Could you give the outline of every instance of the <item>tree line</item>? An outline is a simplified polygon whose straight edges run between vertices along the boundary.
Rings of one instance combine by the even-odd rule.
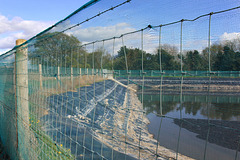
[[[58,66],[73,67],[102,68],[107,69],[126,70],[128,66],[128,70],[141,70],[143,65],[144,70],[159,70],[161,65],[161,70],[181,70],[181,56],[178,52],[177,47],[169,45],[162,45],[161,50],[157,49],[154,53],[148,53],[138,48],[129,48],[123,45],[118,52],[117,50],[117,55],[112,56],[103,48],[98,48],[93,51],[95,52],[88,52],[87,50],[76,37],[65,34],[63,33],[56,32],[52,33],[48,33],[38,38],[36,42],[30,51],[29,57],[33,63],[41,63],[45,65]],[[185,51],[182,55],[183,70],[191,71],[202,70],[209,70],[209,49],[210,51],[210,64],[211,70],[218,71],[240,71],[240,40],[236,39],[224,43],[214,44],[209,48],[204,49],[200,52],[196,50]]]

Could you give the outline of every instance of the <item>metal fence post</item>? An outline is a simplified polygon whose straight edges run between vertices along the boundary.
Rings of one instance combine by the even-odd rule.
[[[18,135],[18,149],[19,159],[29,159],[28,155],[30,155],[28,153],[30,149],[30,141],[29,118],[29,114],[28,93],[28,50],[26,45],[23,45],[17,49],[15,56],[16,70],[15,74],[16,78],[16,88],[17,108],[17,115]],[[19,39],[17,40],[16,41],[16,45],[20,45],[27,41],[23,39]]]

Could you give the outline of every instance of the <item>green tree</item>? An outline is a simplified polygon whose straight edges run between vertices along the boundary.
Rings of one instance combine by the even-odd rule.
[[[195,51],[188,51],[186,55],[185,57],[184,55],[184,70],[195,71],[199,70],[203,70],[204,68],[202,64],[203,64],[203,59],[197,50],[193,50]]]
[[[94,63],[94,68],[97,69],[101,69],[101,67],[104,69],[112,69],[112,58],[110,54],[109,53],[108,54],[106,50],[102,48],[99,48],[93,52],[88,54],[87,57],[87,63],[88,63],[90,68],[92,68]],[[94,60],[93,62],[93,58],[94,56]]]
[[[224,46],[223,53],[221,53],[221,52],[217,54],[216,60],[213,67],[215,70],[224,71],[234,71],[239,70],[239,65],[238,67],[239,59],[239,55],[233,51],[234,50],[227,46]]]
[[[211,70],[217,70],[213,67],[216,65],[214,65],[217,59],[218,54],[224,53],[223,52],[223,45],[219,44],[213,44],[212,46],[211,44],[210,51],[210,60]],[[203,48],[202,55],[203,61],[202,65],[204,69],[204,70],[208,70],[209,68],[209,55],[208,51],[209,49],[207,46],[204,50]]]
[[[157,53],[155,54],[151,54],[141,50],[137,48],[131,49],[124,46],[123,48],[122,46],[118,52],[118,54],[115,58],[114,63],[114,69],[121,70],[125,70],[126,68],[126,61],[124,51],[126,52],[127,61],[128,69],[131,70],[141,70],[142,68],[142,59],[143,61],[143,69],[146,70],[159,70],[160,66],[160,53],[157,49]],[[163,49],[161,51],[161,61],[162,69],[165,70],[174,70],[180,68],[180,64],[176,61],[175,60],[174,56],[169,54],[168,52]]]
[[[133,49],[127,48],[125,45],[123,48],[122,46],[118,52],[118,54],[115,58],[114,63],[114,69],[121,70],[126,70],[126,61],[129,70],[138,70],[142,69],[142,52],[141,50],[137,48]],[[144,56],[146,56],[146,52],[145,51],[143,52]],[[127,60],[125,57],[125,52],[126,54]]]
[[[158,60],[157,62],[158,57],[155,57],[157,56],[149,53],[145,53],[147,54],[144,54],[143,62],[144,66],[144,70],[157,70],[159,69],[159,65]]]
[[[240,39],[238,38],[235,39],[226,41],[223,41],[219,44],[215,44],[211,45],[210,49],[211,53],[210,55],[211,61],[211,70],[222,71],[239,71],[240,69],[239,64],[240,66],[240,57],[239,53],[240,47],[240,43],[239,45]],[[208,69],[208,47],[207,47],[202,51],[203,59],[203,63],[202,63],[205,69]]]
[[[240,71],[240,52],[236,52],[236,56],[235,54],[236,60],[235,62],[236,64],[235,63],[236,71]]]
[[[162,49],[161,50],[161,60],[162,70],[176,70],[180,69],[180,63],[176,61],[174,56],[168,53],[166,50]],[[160,60],[160,53],[158,49],[158,52],[156,53],[158,53],[156,58],[154,58],[158,60],[158,67],[155,69],[159,69],[160,62],[159,58]]]
[[[238,37],[230,40],[226,40],[221,43],[225,45],[223,46],[227,46],[231,49],[236,52],[239,51],[240,51],[240,37]]]
[[[85,62],[84,56],[85,57],[86,52],[85,48],[81,47],[81,43],[76,37],[62,33],[58,32],[53,32],[55,33],[47,33],[37,38],[33,48],[30,52],[30,58],[33,62],[40,63],[44,65],[49,64],[47,65],[55,66],[78,67],[76,66],[83,67]]]

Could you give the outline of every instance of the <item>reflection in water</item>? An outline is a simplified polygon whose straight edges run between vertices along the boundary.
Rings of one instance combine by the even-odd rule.
[[[150,123],[148,126],[149,130],[160,143],[163,146],[176,151],[177,147],[178,133],[181,127],[180,145],[179,152],[196,159],[203,159],[205,146],[205,142],[207,141],[207,148],[206,159],[235,159],[237,149],[239,151],[240,120],[240,102],[238,97],[222,96],[210,96],[208,100],[206,96],[202,96],[184,95],[182,103],[180,107],[180,95],[163,95],[162,100],[162,111],[164,116],[160,117],[160,96],[155,94],[156,95],[144,95],[144,103],[143,101],[144,108],[147,113]],[[162,117],[163,119],[161,129],[160,124]],[[182,119],[180,119],[180,112],[182,112]],[[208,108],[207,105],[208,101],[210,102]],[[139,99],[141,100],[141,95],[139,95]],[[183,110],[179,110],[181,106]],[[160,128],[160,132],[158,132],[159,128]]]
[[[182,106],[185,110],[185,114],[195,116],[199,114],[205,117],[206,119],[208,115],[210,119],[229,120],[235,120],[240,119],[240,101],[238,97],[233,97],[223,98],[220,96],[209,96],[211,104],[209,110],[207,108],[207,96],[188,96],[184,95],[183,100]],[[162,104],[163,108],[162,107],[163,115],[165,115],[170,112],[175,110],[179,112],[179,97],[181,96],[175,95],[163,95],[163,100]],[[144,95],[144,108],[147,113],[155,113],[159,115],[160,115],[160,107],[159,95]],[[221,101],[220,102],[216,101],[216,99],[220,99]],[[139,99],[141,100],[141,95],[139,95]],[[185,102],[184,99],[188,99]]]

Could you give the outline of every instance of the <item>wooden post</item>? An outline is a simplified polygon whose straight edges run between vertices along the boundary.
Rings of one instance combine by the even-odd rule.
[[[58,88],[59,88],[61,84],[60,83],[60,67],[58,65],[57,69],[57,73],[56,77]]]
[[[57,79],[60,80],[60,67],[58,66]]]
[[[81,76],[81,68],[79,68],[79,76]]]
[[[28,154],[29,156],[30,142],[29,119],[29,110],[28,99],[29,101],[28,94],[28,50],[26,45],[25,45],[18,48],[15,55],[16,69],[16,87],[17,107],[17,112],[18,132],[18,149],[19,159],[29,159]],[[16,45],[19,45],[27,41],[23,39],[19,39],[17,40],[16,41]]]
[[[42,82],[42,66],[43,65],[39,64],[39,77],[40,85],[40,89],[44,88],[43,87]]]
[[[109,78],[112,79],[113,79],[113,75],[114,71],[112,70],[110,70],[109,73]]]

